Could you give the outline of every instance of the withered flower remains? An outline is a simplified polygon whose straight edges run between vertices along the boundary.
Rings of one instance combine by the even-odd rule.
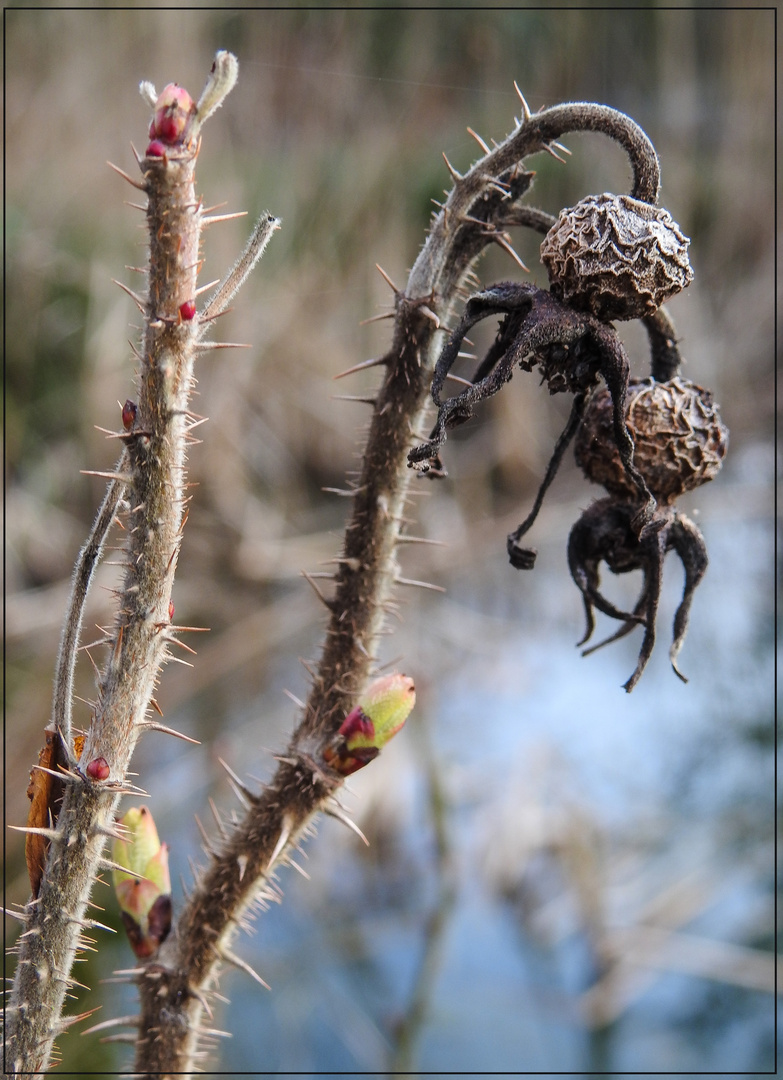
[[[685,589],[675,617],[671,662],[679,677],[676,659],[683,641],[693,594],[707,567],[706,545],[694,523],[673,508],[674,499],[716,476],[726,451],[728,435],[709,392],[677,376],[680,360],[673,326],[661,305],[688,285],[694,277],[687,256],[689,242],[667,211],[657,206],[658,164],[650,140],[628,119],[640,138],[632,140],[646,162],[634,158],[635,182],[632,194],[589,196],[554,219],[533,209],[515,220],[546,233],[540,255],[549,277],[550,289],[505,281],[474,294],[467,302],[462,319],[445,344],[435,371],[431,392],[439,413],[430,439],[410,451],[409,464],[423,472],[445,475],[439,454],[449,430],[471,418],[475,404],[498,392],[518,368],[527,372],[537,367],[550,393],[569,392],[574,396],[570,417],[557,443],[530,514],[508,539],[508,557],[515,568],[532,569],[536,553],[519,542],[533,524],[565,452],[575,435],[577,460],[588,478],[605,486],[610,494],[587,509],[571,532],[568,549],[569,567],[583,595],[587,619],[586,643],[594,629],[594,607],[624,624],[608,641],[612,642],[642,624],[644,636],[637,666],[625,689],[635,686],[652,651],[664,556],[675,549],[685,567]],[[482,319],[503,315],[496,337],[466,389],[444,400],[442,390],[470,329]],[[651,379],[631,381],[629,360],[611,320],[643,319],[651,342]],[[641,568],[645,580],[633,612],[621,612],[600,593],[599,565],[603,561],[614,574]],[[611,134],[630,152],[627,128]]]

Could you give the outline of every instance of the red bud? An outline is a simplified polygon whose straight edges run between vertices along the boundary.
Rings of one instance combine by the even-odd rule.
[[[179,308],[180,317],[184,321],[190,321],[195,317],[196,311],[196,305],[193,300],[189,300],[181,304]]]
[[[163,90],[157,99],[153,120],[154,135],[168,145],[181,145],[186,141],[188,129],[192,119],[195,115],[196,107],[188,92],[176,84],[169,84]]]
[[[126,430],[130,430],[132,428],[136,418],[137,412],[137,406],[135,402],[128,398],[125,402],[122,408],[122,419],[123,425]]]
[[[87,776],[91,779],[97,781],[106,780],[110,774],[110,768],[108,763],[104,757],[97,757],[88,764],[85,771]]]

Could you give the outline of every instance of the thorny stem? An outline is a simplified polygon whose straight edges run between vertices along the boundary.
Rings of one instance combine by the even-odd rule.
[[[569,130],[592,130],[611,135],[629,152],[634,174],[633,196],[653,202],[657,195],[659,175],[655,149],[641,130],[625,115],[603,106],[578,103],[527,115],[514,132],[461,177],[453,172],[456,183],[433,225],[403,291],[395,290],[396,315],[391,349],[379,362],[388,370],[377,396],[332,598],[323,600],[331,614],[320,662],[301,720],[270,784],[259,795],[237,790],[248,811],[225,844],[218,842],[179,919],[177,930],[162,946],[156,962],[140,978],[142,1036],[137,1045],[136,1071],[145,1076],[190,1073],[199,1039],[203,1011],[221,961],[239,963],[229,950],[233,936],[254,905],[262,907],[278,893],[272,875],[321,809],[326,810],[343,780],[325,764],[322,754],[372,671],[387,601],[399,575],[396,552],[412,476],[406,461],[412,438],[420,432],[430,406],[429,389],[441,343],[443,326],[456,305],[474,261],[505,227],[520,223],[541,229],[547,218],[539,212],[526,213],[514,205],[529,188],[534,175],[523,168],[523,157],[548,149],[551,142]]]
[[[148,297],[136,299],[146,321],[140,360],[137,415],[131,430],[123,436],[126,448],[90,536],[78,559],[57,670],[54,715],[58,726],[69,736],[73,666],[85,596],[124,488],[129,498],[125,577],[107,662],[99,680],[95,711],[78,766],[74,757],[63,778],[66,789],[51,841],[38,896],[27,904],[6,1034],[7,1064],[12,1076],[40,1072],[47,1068],[55,1037],[77,1018],[60,1019],[65,995],[72,986],[70,971],[85,930],[94,924],[84,916],[93,884],[101,870],[113,865],[101,856],[106,838],[117,835],[112,819],[120,794],[134,790],[125,780],[130,758],[150,705],[158,674],[175,633],[169,615],[171,588],[180,545],[185,501],[185,466],[189,421],[188,405],[201,326],[189,306],[195,297],[203,211],[195,192],[194,171],[200,145],[194,136],[166,149],[139,160],[143,178],[140,185],[147,195],[150,254]],[[214,110],[233,84],[229,54],[219,53],[207,84],[209,112]],[[90,769],[91,763],[103,761],[100,769]],[[106,765],[110,775],[100,778]]]

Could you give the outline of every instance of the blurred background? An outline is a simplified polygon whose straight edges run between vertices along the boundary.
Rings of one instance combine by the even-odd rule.
[[[202,741],[199,747],[148,734],[133,758],[162,836],[170,844],[176,907],[201,841],[192,815],[208,820],[208,798],[230,811],[232,797],[217,757],[263,781],[297,718],[284,690],[305,697],[308,677],[299,659],[318,659],[323,613],[302,576],[339,554],[346,502],[329,494],[360,456],[367,407],[332,398],[373,390],[378,369],[334,384],[337,372],[387,350],[390,322],[360,324],[386,309],[392,296],[375,263],[402,286],[448,178],[441,151],[461,170],[478,156],[468,125],[488,140],[505,138],[520,110],[515,79],[533,110],[567,100],[594,100],[630,113],[651,136],[662,162],[662,202],[690,238],[695,284],[670,304],[690,379],[713,390],[732,437],[722,476],[680,504],[704,531],[711,567],[695,598],[679,683],[668,663],[671,621],[683,586],[678,559],[667,562],[655,654],[632,696],[622,692],[641,644],[636,633],[584,660],[574,646],[583,633],[582,601],[565,564],[568,529],[599,492],[567,460],[530,537],[540,554],[532,574],[508,566],[504,538],[526,515],[569,406],[521,373],[446,444],[447,480],[417,482],[418,533],[445,543],[403,552],[403,574],[446,588],[445,594],[409,589],[383,659],[416,678],[418,705],[403,734],[350,785],[349,803],[371,846],[330,820],[306,846],[308,880],[283,872],[284,903],[263,915],[241,952],[273,987],[272,994],[232,971],[220,983],[232,1003],[215,1022],[234,1034],[221,1044],[220,1069],[231,1071],[636,1072],[769,1072],[774,1066],[773,392],[774,388],[774,16],[772,10],[651,7],[641,10],[8,10],[6,15],[6,821],[24,823],[28,780],[50,712],[51,679],[72,566],[103,494],[103,483],[79,470],[112,468],[117,448],[96,428],[117,429],[122,401],[134,394],[135,307],[110,279],[142,288],[130,267],[146,264],[144,218],[107,159],[134,175],[131,141],[143,151],[149,116],[136,87],[177,81],[198,97],[217,48],[238,54],[240,83],[206,128],[198,175],[205,202],[251,215],[207,230],[203,282],[223,276],[261,210],[284,219],[258,270],[221,325],[221,338],[253,346],[200,359],[195,410],[210,418],[189,458],[194,497],[174,593],[177,623],[206,626],[192,668],[170,665],[157,695],[169,724]],[[589,193],[629,190],[625,155],[601,136],[569,135],[567,165],[541,154],[527,162],[538,174],[529,202],[553,213]],[[99,982],[133,961],[125,940],[105,935],[77,978],[90,986],[70,1011],[104,1005],[96,1020],[133,1012],[133,990]],[[74,1033],[61,1041],[64,1071],[129,1069],[129,1050]],[[24,903],[29,893],[20,834],[6,834],[7,903]],[[84,642],[111,616],[115,569],[103,566],[89,603]],[[523,276],[499,249],[478,265],[482,283]],[[636,373],[647,373],[646,342],[638,325],[620,327]],[[534,282],[544,283],[535,235],[514,238]],[[621,606],[636,599],[639,578],[606,583]],[[110,890],[97,886],[106,922],[120,924]],[[89,699],[95,680],[85,656],[76,692]],[[75,724],[89,724],[89,707],[77,701]]]

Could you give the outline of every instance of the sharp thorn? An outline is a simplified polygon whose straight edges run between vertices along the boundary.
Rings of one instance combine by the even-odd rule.
[[[139,1015],[129,1015],[106,1020],[87,1029],[81,1032],[82,1036],[91,1034],[117,1026],[130,1026],[139,1027],[141,1021]]]
[[[400,577],[397,577],[393,580],[398,584],[407,586],[418,587],[425,589],[444,593],[447,591],[445,587],[422,581]]]
[[[194,745],[201,745],[200,741],[194,738],[188,736],[172,728],[158,723],[154,721],[150,721],[144,720],[138,726],[142,729],[154,730],[180,739]]]
[[[434,323],[436,328],[440,328],[441,325],[440,320],[436,313],[431,310],[426,304],[418,304],[418,310],[427,318]]]
[[[222,758],[218,756],[217,760],[228,774],[230,780],[232,780],[235,786],[243,795],[247,802],[248,808],[255,801],[255,797],[252,791],[244,784],[240,778]]]
[[[349,817],[341,811],[330,807],[325,807],[324,812],[328,815],[340,821],[356,833],[366,846],[370,847],[370,842],[356,823]]]
[[[318,597],[329,610],[333,610],[333,602],[325,597],[313,579],[313,575],[303,570],[301,574],[308,582]]]
[[[451,164],[446,156],[445,152],[442,152],[442,156],[445,163],[449,171],[452,178],[455,182],[461,181],[463,177]]]
[[[332,377],[335,380],[340,379],[357,372],[387,363],[387,359],[385,356],[380,358],[372,358],[353,366]]]
[[[393,318],[395,317],[395,311],[390,311],[385,313],[379,314],[360,321],[358,325],[363,326],[376,322]]]
[[[546,143],[540,148],[549,154],[558,161],[564,164],[566,163],[565,159],[558,154],[554,149],[552,143]]]
[[[273,851],[269,858],[267,872],[273,867],[276,861],[290,839],[292,830],[291,821],[288,815],[284,815],[280,835]]]
[[[195,351],[200,353],[224,349],[247,349],[253,347],[247,343],[219,342],[197,342],[194,346]]]
[[[490,153],[490,149],[486,142],[470,127],[468,125],[467,131],[478,143],[482,149],[486,154]]]
[[[227,221],[247,216],[249,211],[240,211],[221,215],[215,215],[202,217],[201,221],[203,227],[220,222]]]
[[[135,180],[120,168],[112,163],[107,161],[108,166],[135,188],[146,193],[146,187],[142,184]]]
[[[112,277],[112,282],[122,289],[126,294],[130,296],[136,304],[140,312],[145,316],[147,312],[147,304],[146,299],[138,294],[123,283]]]
[[[531,119],[532,114],[524,96],[515,80],[514,83],[514,87],[519,98],[522,104],[524,120],[527,121]]]
[[[214,944],[212,947],[218,957],[233,966],[251,976],[254,980],[267,989],[272,989],[251,966],[245,961],[233,953],[224,946],[218,949]]]
[[[376,263],[376,268],[393,291],[397,297],[400,295],[400,291],[386,272],[380,265]]]
[[[492,239],[511,256],[524,272],[529,272],[529,268],[524,263],[511,245],[500,234],[493,234]]]
[[[406,534],[402,534],[397,537],[397,543],[416,543],[440,546],[446,546],[446,542],[422,537],[412,536]]]
[[[51,841],[60,840],[64,834],[60,830],[46,827],[34,827],[9,825],[8,828],[23,833],[43,836]]]

